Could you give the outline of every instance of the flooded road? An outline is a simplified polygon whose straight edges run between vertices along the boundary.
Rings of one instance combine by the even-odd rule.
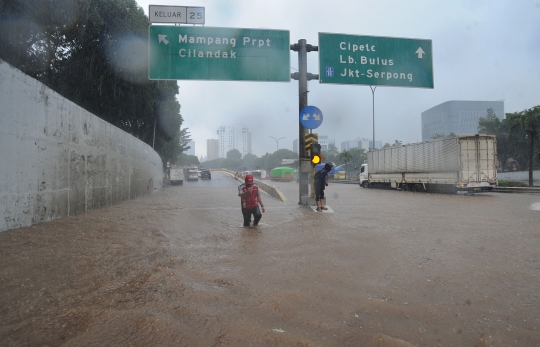
[[[258,229],[243,227],[237,188],[238,183],[223,173],[213,173],[211,181],[185,182],[183,186],[168,187],[151,196],[56,221],[0,233],[0,341],[2,346],[482,346],[540,346],[540,216],[538,195],[496,194],[461,196],[363,189],[356,185],[332,184],[326,189],[327,203],[335,213],[317,213],[298,205],[298,186],[295,182],[275,183],[288,199],[285,203],[263,194],[266,211]]]

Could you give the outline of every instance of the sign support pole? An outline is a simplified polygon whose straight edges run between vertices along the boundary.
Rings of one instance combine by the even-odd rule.
[[[320,75],[315,75],[307,72],[307,52],[318,51],[318,47],[307,44],[305,39],[300,39],[297,44],[290,45],[290,50],[298,52],[298,63],[299,69],[297,73],[292,73],[291,78],[299,81],[299,115],[304,107],[308,106],[308,99],[307,95],[308,91],[307,84],[307,80],[318,79]],[[305,137],[306,129],[299,120],[299,169],[298,173],[299,181],[299,205],[303,205],[302,197],[308,197],[308,172],[303,172],[302,168],[304,167],[303,162],[310,162],[305,147]]]
[[[375,138],[375,125],[374,108],[374,96],[375,90],[377,86],[370,86],[370,88],[372,92],[372,103],[373,121],[373,149],[376,149]]]
[[[153,143],[152,147],[154,150],[155,140],[155,131],[156,127],[157,117],[156,115],[155,119],[153,133]]]

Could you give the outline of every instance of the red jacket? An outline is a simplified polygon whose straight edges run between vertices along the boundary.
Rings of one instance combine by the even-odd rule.
[[[241,196],[241,207],[244,209],[251,209],[257,206],[258,206],[258,201],[257,197],[259,196],[258,186],[254,183],[252,186],[253,189],[251,193],[243,196]],[[245,184],[242,184],[239,188],[239,194],[246,192],[248,188]]]

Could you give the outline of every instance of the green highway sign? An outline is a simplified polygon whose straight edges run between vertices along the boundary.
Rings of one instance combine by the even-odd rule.
[[[337,84],[347,84],[428,88],[434,88],[432,44],[432,40],[385,37],[348,35],[344,34],[319,33],[319,75],[320,83]]]
[[[183,79],[194,80],[279,81],[290,82],[290,46],[289,31],[277,30],[182,26],[157,26],[151,25],[149,29],[149,79],[156,80],[179,80]]]

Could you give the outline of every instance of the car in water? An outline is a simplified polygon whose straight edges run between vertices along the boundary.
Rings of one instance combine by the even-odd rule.
[[[198,170],[195,168],[190,168],[189,170],[188,168],[187,180],[189,181],[194,180],[198,180],[199,176],[198,175]]]
[[[211,179],[211,174],[210,170],[206,169],[202,169],[204,170],[201,170],[201,179]]]

